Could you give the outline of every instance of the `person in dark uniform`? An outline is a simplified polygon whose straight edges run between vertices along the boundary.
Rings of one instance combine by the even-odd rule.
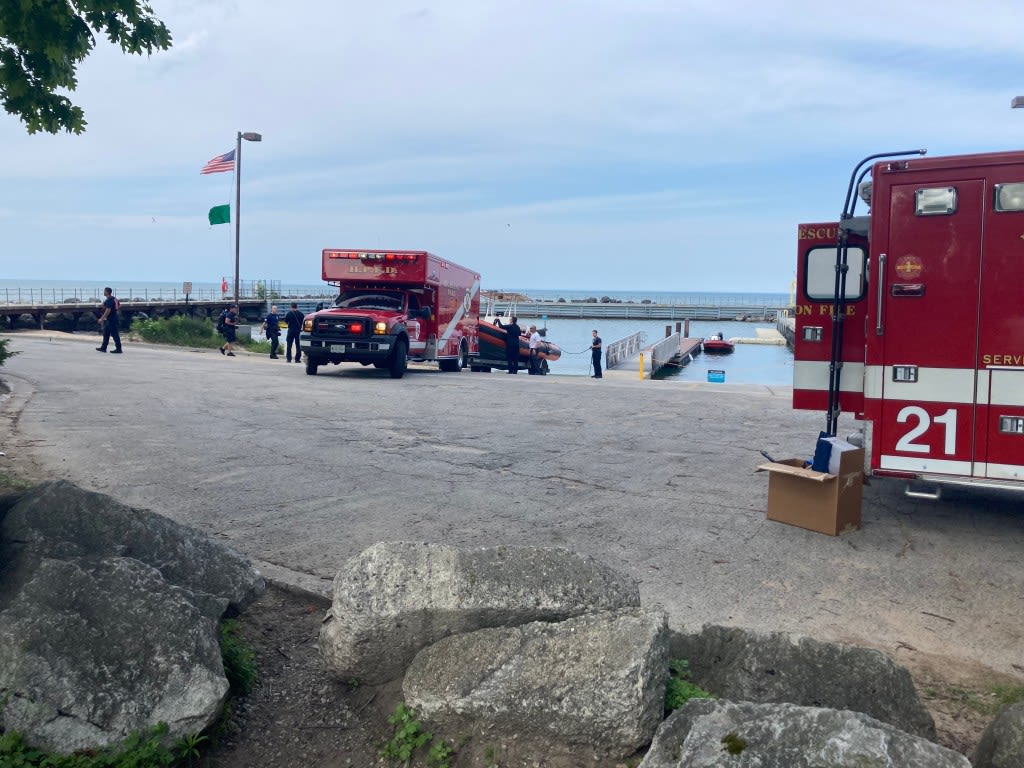
[[[520,355],[520,338],[522,331],[518,324],[518,318],[514,316],[511,319],[511,323],[503,325],[500,318],[496,318],[496,323],[499,327],[503,328],[506,334],[506,348],[507,374],[518,374]]]
[[[113,294],[111,287],[105,287],[103,292],[105,297],[103,304],[104,310],[98,321],[103,330],[103,338],[101,346],[95,349],[101,352],[107,352],[108,343],[112,337],[116,348],[110,352],[118,354],[122,353],[121,340],[119,334],[119,302]]]
[[[601,363],[602,353],[602,340],[598,334],[598,332],[595,328],[592,332],[592,342],[591,346],[593,370],[594,370],[593,378],[602,378],[602,367]]]
[[[222,312],[225,344],[220,347],[221,355],[234,356],[233,345],[236,341],[237,319],[238,308],[235,304]]]
[[[286,347],[286,362],[292,362],[292,346],[294,343],[295,351],[295,363],[301,362],[300,334],[304,318],[303,313],[297,309],[297,303],[292,302],[290,310],[285,314],[285,320],[287,324]]]
[[[263,323],[262,329],[271,345],[269,359],[278,359],[277,353],[279,346],[280,324],[276,305],[272,305]]]

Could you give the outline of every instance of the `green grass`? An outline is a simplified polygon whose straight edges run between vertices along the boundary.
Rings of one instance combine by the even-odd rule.
[[[7,359],[16,355],[20,353],[8,350],[8,344],[10,343],[10,339],[0,339],[0,366],[2,366]]]
[[[669,662],[670,676],[666,686],[665,707],[666,715],[681,707],[689,700],[699,698],[717,698],[715,695],[705,690],[691,681],[688,661],[684,659],[674,659]]]
[[[217,333],[213,321],[206,319],[196,319],[181,314],[167,319],[154,318],[135,321],[132,326],[133,331],[146,342],[171,345],[204,348],[218,348],[224,344],[224,337]],[[240,337],[234,344],[249,351],[269,354],[270,342],[266,340],[252,340]]]
[[[237,620],[227,619],[220,624],[220,645],[226,676],[231,687],[232,692],[238,695],[249,694],[256,679],[255,652],[240,636]]]
[[[179,764],[175,756],[163,745],[168,729],[166,724],[162,723],[154,728],[131,735],[120,744],[101,750],[92,750],[66,755],[50,753],[30,747],[19,733],[13,731],[0,733],[0,766],[8,768],[161,768]]]

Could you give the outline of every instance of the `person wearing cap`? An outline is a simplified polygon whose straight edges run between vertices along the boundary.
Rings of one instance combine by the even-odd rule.
[[[530,325],[529,330],[529,342],[530,358],[529,375],[540,375],[540,349],[541,337],[537,329],[536,325]]]

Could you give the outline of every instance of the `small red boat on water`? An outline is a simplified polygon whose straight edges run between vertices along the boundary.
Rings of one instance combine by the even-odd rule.
[[[708,338],[703,340],[702,343],[703,352],[714,354],[725,354],[734,352],[734,343],[724,339],[723,333],[717,333]]]

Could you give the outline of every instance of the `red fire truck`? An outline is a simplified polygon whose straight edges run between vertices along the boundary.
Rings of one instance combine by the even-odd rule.
[[[332,306],[305,317],[300,341],[308,375],[316,375],[319,366],[329,363],[353,362],[387,369],[392,378],[402,378],[408,361],[437,361],[442,371],[461,371],[478,352],[480,275],[425,251],[377,251],[325,249],[322,253],[322,278],[340,290]]]
[[[825,432],[836,436],[839,413],[850,412],[860,421],[869,474],[919,479],[937,487],[945,483],[1000,486],[1024,490],[1024,151],[927,158],[922,150],[868,156],[853,171],[840,221],[799,225],[793,407],[826,412]],[[866,215],[855,215],[858,193],[871,209]]]

